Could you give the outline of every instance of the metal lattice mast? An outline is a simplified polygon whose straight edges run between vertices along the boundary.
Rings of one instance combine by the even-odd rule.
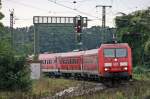
[[[102,28],[105,28],[106,24],[106,7],[112,8],[111,7],[113,6],[100,5],[95,6],[98,7],[102,7]]]
[[[11,10],[10,11],[10,27],[11,39],[11,46],[13,50],[14,47],[14,35],[13,30],[14,18],[14,9],[13,9]]]
[[[0,1],[0,8],[1,10],[2,6],[1,0]]]

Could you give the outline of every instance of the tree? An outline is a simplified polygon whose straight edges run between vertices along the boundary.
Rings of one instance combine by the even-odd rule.
[[[10,90],[8,91],[15,90],[19,90],[24,91],[30,89],[31,87],[30,72],[29,67],[26,63],[26,58],[20,55],[20,56],[17,55],[11,50],[9,38],[9,32],[6,32],[7,30],[6,31],[4,27],[1,22],[0,25],[0,90]],[[0,11],[0,21],[4,16]]]
[[[146,42],[149,40],[150,36],[149,32],[150,30],[150,24],[149,26],[150,20],[150,16],[149,18],[150,12],[150,8],[149,8],[145,10],[141,10],[133,12],[127,15],[124,15],[116,17],[115,21],[116,21],[117,30],[117,34],[120,41],[120,42],[124,42],[129,43],[129,44],[132,48],[133,54],[133,59],[134,65],[142,65],[144,61],[145,60],[142,60],[146,58],[143,58],[145,53],[146,53],[144,49],[146,45]]]
[[[150,40],[148,40],[145,45],[145,48],[144,49],[147,55],[150,55]]]
[[[10,48],[6,42],[0,42],[0,89],[3,90],[19,90],[23,91],[27,90],[31,87],[30,72],[29,67],[26,63],[26,61],[24,57],[20,56],[15,56],[15,55],[10,49]]]

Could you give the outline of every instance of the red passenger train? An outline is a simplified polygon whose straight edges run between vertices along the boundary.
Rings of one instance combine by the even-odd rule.
[[[71,52],[63,53],[45,54],[41,54],[39,55],[39,59],[42,63],[41,64],[42,72],[48,73],[51,75],[64,75],[82,77],[86,77],[101,78],[118,77],[125,77],[129,78],[132,77],[132,61],[131,50],[127,43],[119,43],[117,44],[102,44],[99,49],[94,49],[85,51]]]

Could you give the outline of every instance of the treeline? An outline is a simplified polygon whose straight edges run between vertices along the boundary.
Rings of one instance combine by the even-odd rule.
[[[133,60],[134,66],[136,65],[140,65],[140,66],[144,64],[150,68],[150,36],[150,7],[144,10],[142,10],[136,11],[127,15],[122,13],[122,16],[120,16],[116,17],[115,22],[116,22],[117,30],[118,40],[119,38],[120,42],[125,42],[130,43],[128,44],[132,47],[133,53]]]
[[[39,45],[40,53],[49,52],[51,53],[62,52],[72,51],[76,49],[77,48],[76,45],[77,44],[75,35],[76,37],[75,31],[73,27],[44,27],[40,26],[36,31],[36,34],[38,31],[39,35]],[[83,41],[82,50],[84,50],[98,48],[101,44],[102,43],[109,43],[113,41],[112,36],[115,31],[116,30],[108,27],[105,29],[102,28],[98,26],[94,26],[90,28],[83,29],[82,36],[82,43]],[[34,28],[32,25],[31,27],[21,28],[14,29],[14,44],[16,51],[16,52],[20,53],[29,54],[33,54],[34,38]],[[7,31],[10,28],[6,28]]]

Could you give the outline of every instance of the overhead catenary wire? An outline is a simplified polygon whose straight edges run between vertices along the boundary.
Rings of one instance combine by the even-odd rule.
[[[81,10],[74,9],[70,7],[64,5],[60,3],[58,3],[52,0],[47,0],[49,1],[56,4],[57,5],[61,6],[74,11],[82,14],[85,15],[95,18],[97,18],[97,17],[85,12],[79,11]]]
[[[40,8],[32,5],[21,2],[14,0],[6,0],[6,1],[14,3],[21,5],[25,7],[27,7],[39,10],[48,12],[52,12],[50,11],[46,11],[47,9]],[[65,5],[55,2],[57,1],[47,0],[54,3],[60,6],[62,6],[66,8],[70,9],[76,12],[81,13],[85,15],[90,16],[94,18],[98,18],[97,17],[89,14],[85,12],[83,12],[73,8],[65,6]],[[80,0],[83,1],[85,0]]]
[[[14,0],[4,0],[6,1],[14,3],[16,3],[25,7],[27,7],[35,9],[44,11],[49,12],[45,10],[48,10],[46,9],[40,8],[32,5],[21,2]]]
[[[89,1],[92,1],[90,0],[56,0],[53,2],[63,2],[68,3],[72,3],[76,2],[77,3],[81,3]]]

